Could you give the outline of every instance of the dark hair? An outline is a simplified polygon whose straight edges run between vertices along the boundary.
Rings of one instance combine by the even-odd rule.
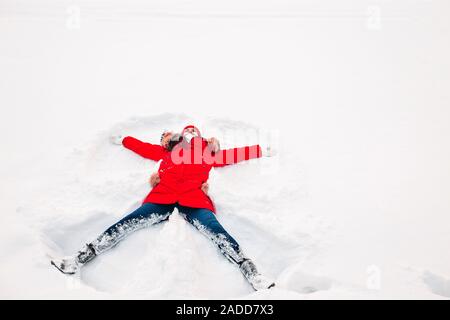
[[[183,140],[183,138],[180,133],[176,133],[174,134],[173,134],[168,143],[166,147],[166,148],[168,151],[172,151],[175,146]]]

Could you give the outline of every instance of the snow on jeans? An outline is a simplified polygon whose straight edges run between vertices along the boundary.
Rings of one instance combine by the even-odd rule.
[[[94,241],[90,244],[97,255],[111,248],[128,235],[133,232],[142,228],[156,224],[168,219],[176,206],[182,216],[202,233],[215,243],[225,257],[234,263],[240,264],[244,260],[244,256],[238,244],[234,238],[229,235],[216,218],[214,213],[207,209],[202,209],[182,206],[178,204],[157,204],[147,202],[137,209],[110,227],[104,232]]]

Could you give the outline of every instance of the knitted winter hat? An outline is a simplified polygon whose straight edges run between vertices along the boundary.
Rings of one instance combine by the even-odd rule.
[[[187,125],[187,126],[183,128],[182,133],[183,137],[184,135],[184,134],[187,129],[192,129],[190,128],[194,129],[194,130],[197,134],[198,137],[201,137],[201,135],[200,131],[196,126],[192,125]]]

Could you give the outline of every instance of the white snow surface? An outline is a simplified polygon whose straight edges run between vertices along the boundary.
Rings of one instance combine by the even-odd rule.
[[[0,162],[0,298],[113,299],[123,298],[152,299],[444,299],[450,297],[450,196],[450,92],[447,87],[450,80],[450,26],[447,1],[349,1],[238,0],[228,1],[111,1],[1,0],[0,5]],[[217,218],[255,261],[261,272],[275,279],[275,289],[254,292],[234,265],[230,264],[211,243],[175,211],[167,222],[137,232],[92,262],[77,276],[65,276],[49,265],[51,256],[71,254],[121,217],[138,207],[150,189],[148,180],[156,164],[108,141],[110,136],[118,133],[157,143],[164,128],[178,131],[188,124],[198,124],[204,136],[216,136],[225,148],[257,143],[276,146],[277,155],[211,171],[210,193],[217,206]],[[381,9],[381,26],[367,14]]]

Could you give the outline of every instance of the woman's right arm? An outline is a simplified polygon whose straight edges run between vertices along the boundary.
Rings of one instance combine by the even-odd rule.
[[[132,151],[145,158],[153,160],[158,161],[163,158],[166,152],[167,152],[162,146],[149,143],[143,142],[131,136],[126,136],[128,137],[123,138],[122,142],[123,146]]]

